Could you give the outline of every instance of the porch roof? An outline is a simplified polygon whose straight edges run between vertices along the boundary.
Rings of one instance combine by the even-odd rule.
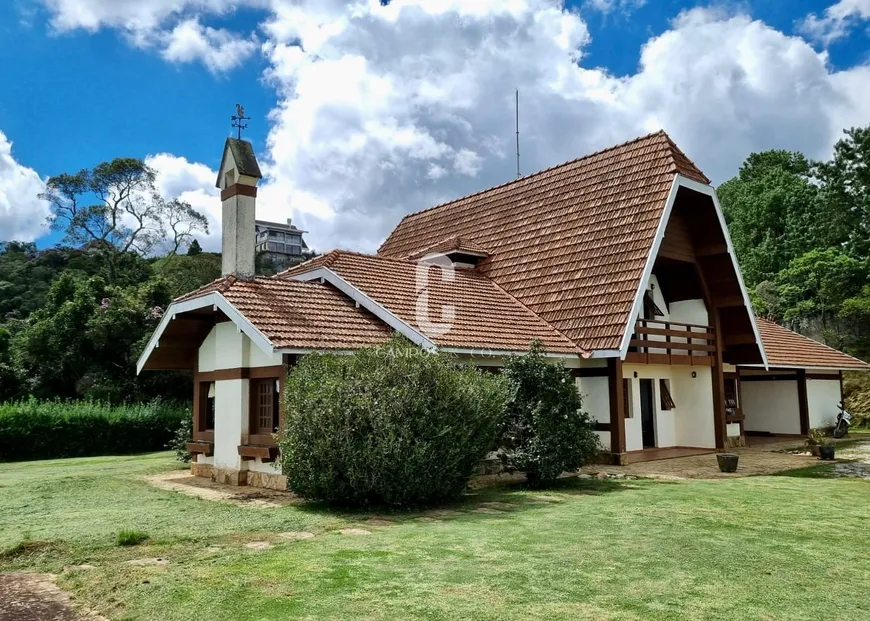
[[[865,362],[762,318],[757,318],[757,323],[770,367],[797,368],[809,368],[843,370],[870,370],[870,364]]]

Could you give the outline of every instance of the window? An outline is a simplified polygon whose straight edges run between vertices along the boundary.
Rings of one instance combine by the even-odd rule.
[[[631,379],[625,378],[623,380],[623,389],[624,411],[624,418],[628,419],[633,418],[633,400],[631,388],[632,384]]]
[[[644,319],[653,320],[657,317],[664,317],[664,313],[654,301],[651,290],[647,290],[644,294],[643,304],[644,310]]]
[[[660,379],[659,384],[660,402],[661,410],[671,410],[676,408],[670,391],[670,384],[668,379]]]
[[[251,418],[255,433],[266,434],[274,433],[279,428],[279,399],[278,380],[274,378],[251,380],[252,402],[253,414]]]
[[[198,431],[213,431],[215,427],[215,386],[214,382],[202,382],[200,385],[200,407],[198,427]]]
[[[235,174],[234,170],[230,170],[225,173],[225,188],[229,188],[231,186],[235,183]]]

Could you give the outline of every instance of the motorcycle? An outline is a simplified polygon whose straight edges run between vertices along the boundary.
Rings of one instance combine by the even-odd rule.
[[[834,438],[843,438],[848,432],[849,426],[853,417],[849,412],[845,410],[844,404],[841,401],[838,405],[839,411],[833,433]]]

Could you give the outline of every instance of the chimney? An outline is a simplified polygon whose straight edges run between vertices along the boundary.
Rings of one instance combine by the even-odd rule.
[[[235,138],[227,138],[216,185],[221,190],[222,210],[222,276],[234,275],[242,279],[251,279],[255,272],[255,216],[257,185],[262,176],[251,143]]]

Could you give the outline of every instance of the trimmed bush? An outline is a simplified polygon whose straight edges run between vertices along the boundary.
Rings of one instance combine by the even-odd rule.
[[[574,470],[595,457],[600,448],[593,420],[581,411],[582,401],[570,372],[563,365],[550,363],[542,356],[539,343],[534,343],[528,355],[510,357],[504,373],[511,385],[511,395],[507,405],[502,437],[500,455],[507,471],[523,471],[532,485],[541,485],[551,482],[564,472]]]
[[[501,377],[488,375],[470,366],[461,366],[444,357],[425,352],[397,337],[384,346],[360,350],[352,355],[312,354],[305,356],[289,376],[283,397],[287,420],[278,435],[283,470],[291,490],[302,497],[348,506],[379,504],[402,506],[431,504],[455,498],[464,490],[475,466],[495,442],[507,395],[507,384]]]
[[[39,401],[32,398],[24,401],[0,404],[0,461],[14,461],[85,456],[138,453],[165,449],[183,420],[191,417],[189,408],[157,400],[147,404],[115,406],[94,402]]]

